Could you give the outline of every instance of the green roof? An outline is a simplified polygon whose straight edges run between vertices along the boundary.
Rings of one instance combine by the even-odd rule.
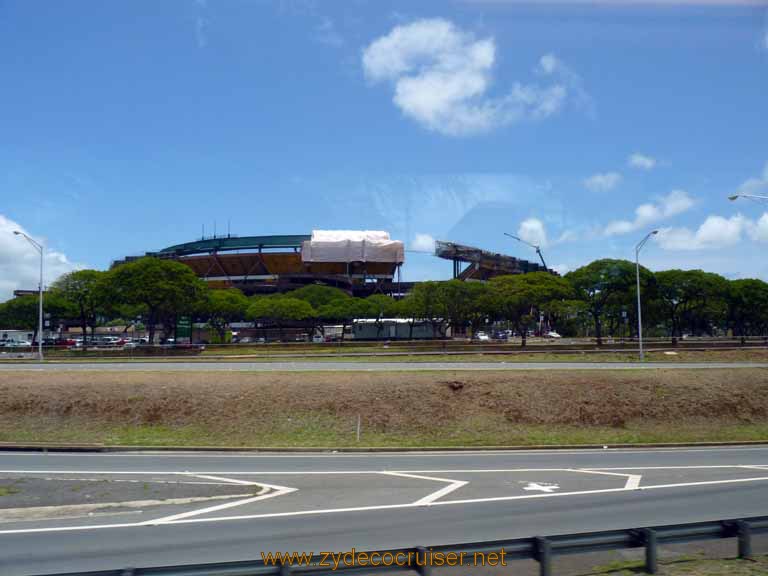
[[[245,250],[291,248],[300,248],[303,241],[311,240],[311,235],[276,235],[270,236],[222,237],[205,239],[167,247],[157,252],[148,254],[154,256],[163,256],[170,255],[179,256],[195,254],[226,251]]]

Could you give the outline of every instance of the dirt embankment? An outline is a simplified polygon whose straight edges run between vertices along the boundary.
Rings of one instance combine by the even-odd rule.
[[[123,373],[0,373],[0,440],[31,439],[95,441],[116,440],[108,431],[123,428],[195,429],[198,439],[188,441],[258,445],[347,443],[358,414],[369,442],[381,443],[383,438],[440,443],[470,442],[498,444],[525,437],[526,430],[559,427],[582,429],[594,428],[624,430],[693,427],[715,430],[719,427],[754,425],[768,427],[768,369],[710,370],[599,371],[408,373]],[[95,430],[93,438],[82,438],[72,431]]]

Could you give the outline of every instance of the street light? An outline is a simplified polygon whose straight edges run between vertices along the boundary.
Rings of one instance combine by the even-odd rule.
[[[642,336],[641,298],[640,291],[639,257],[640,251],[650,238],[652,236],[657,234],[659,230],[653,230],[646,235],[636,246],[635,250],[636,260],[636,271],[637,293],[637,307],[638,329],[639,351],[640,361],[644,362],[644,356]]]
[[[758,201],[768,201],[768,196],[761,195],[747,194],[737,194],[728,196],[729,201],[734,201],[740,198],[744,198],[753,200]]]
[[[542,264],[546,271],[547,267],[545,262],[539,245],[536,245],[526,241],[517,236],[504,232],[504,236],[505,235],[527,245],[535,249],[536,252],[541,260]]]
[[[14,231],[13,234],[15,235],[24,237],[40,254],[40,266],[39,289],[39,307],[38,330],[38,348],[39,360],[43,361],[43,350],[42,346],[43,334],[43,260],[44,250],[42,245],[23,232],[19,231]]]

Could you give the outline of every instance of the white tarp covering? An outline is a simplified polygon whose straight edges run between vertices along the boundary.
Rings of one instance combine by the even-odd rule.
[[[388,232],[382,231],[326,230],[313,230],[311,240],[302,243],[302,261],[307,262],[375,262],[402,263],[404,259],[404,246],[402,242],[391,240]]]

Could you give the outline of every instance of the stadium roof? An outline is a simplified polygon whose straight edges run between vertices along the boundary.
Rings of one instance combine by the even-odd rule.
[[[205,253],[257,249],[278,249],[291,248],[300,249],[303,241],[310,240],[311,235],[274,235],[272,236],[219,237],[205,239],[171,246],[149,255],[158,256],[180,256]]]

